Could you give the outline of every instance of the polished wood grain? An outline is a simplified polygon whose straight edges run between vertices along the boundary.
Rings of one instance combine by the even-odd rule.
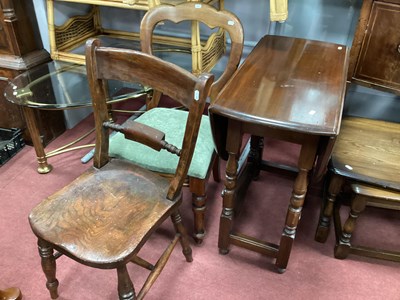
[[[328,238],[331,217],[334,216],[336,238],[335,257],[343,259],[350,254],[354,254],[390,260],[400,261],[400,251],[391,251],[379,249],[379,245],[373,248],[351,244],[351,239],[359,215],[369,206],[387,209],[400,210],[400,144],[399,140],[400,134],[400,124],[368,119],[348,117],[343,120],[341,130],[333,151],[330,169],[331,177],[316,233],[315,239],[320,242],[325,242]],[[348,218],[342,224],[340,210],[341,204],[349,202],[351,208]]]
[[[352,190],[359,195],[362,195],[369,198],[376,198],[378,201],[376,202],[367,202],[367,205],[384,208],[390,207],[390,201],[391,201],[396,204],[400,202],[400,193],[397,192],[389,189],[384,190],[378,189],[376,187],[360,184],[352,184]],[[388,201],[389,206],[387,206],[384,202],[380,204],[379,199],[389,200]]]
[[[153,32],[155,28],[160,22],[169,21],[176,23],[189,20],[189,21],[198,22],[207,26],[212,29],[217,28],[223,28],[231,40],[229,58],[223,72],[213,84],[209,96],[212,103],[221,90],[232,76],[239,65],[243,49],[244,32],[240,20],[233,14],[225,10],[218,10],[212,6],[203,3],[195,2],[188,2],[176,6],[168,5],[160,5],[155,7],[146,13],[141,22],[140,33],[142,51],[151,55],[153,43]],[[213,169],[214,180],[219,181],[219,162],[216,154],[214,154],[210,164],[205,178],[189,177],[189,188],[192,195],[192,202],[194,217],[194,237],[197,243],[202,243],[206,233],[205,218],[208,180]],[[155,90],[152,97],[147,99],[147,110],[158,106],[161,94]]]
[[[348,77],[348,80],[366,86],[396,93],[400,93],[400,81],[397,64],[399,57],[399,24],[400,0],[386,0],[382,1],[368,0],[363,0],[359,18],[351,49]]]
[[[257,45],[234,78],[218,97],[218,100],[213,107],[220,114],[236,120],[245,120],[254,124],[301,132],[305,131],[317,135],[335,135],[339,132],[344,93],[343,78],[347,71],[346,47],[335,44],[329,44],[322,42],[273,36],[265,36]]]
[[[374,1],[371,11],[370,20],[368,26],[360,52],[355,71],[354,79],[366,82],[371,82],[373,85],[385,87],[400,93],[400,74],[397,70],[400,57],[400,4],[383,3]]]
[[[117,270],[119,299],[142,299],[160,274],[176,244],[180,241],[186,261],[192,261],[191,251],[178,209],[182,199],[181,190],[192,158],[202,114],[213,79],[213,75],[205,74],[198,77],[174,65],[147,54],[131,50],[101,47],[99,40],[88,40],[86,48],[86,64],[89,83],[93,100],[96,134],[96,146],[94,158],[94,166],[61,190],[45,199],[31,211],[29,219],[32,230],[38,238],[38,244],[42,265],[47,281],[46,285],[52,299],[57,299],[59,282],[56,277],[56,259],[63,254],[85,265],[96,268]],[[108,158],[109,128],[118,124],[110,125],[107,103],[109,96],[105,87],[108,79],[116,79],[128,82],[136,81],[161,91],[182,104],[188,106],[189,113],[184,139],[176,172],[172,178],[167,178],[137,166],[129,161]],[[171,218],[176,230],[176,234],[155,265],[139,257],[138,253],[149,237],[167,218]],[[129,128],[127,123],[119,129],[133,139],[154,148],[157,143],[162,143],[165,135],[157,130],[142,126]],[[136,294],[126,266],[129,261],[151,270],[141,290]]]
[[[286,270],[306,194],[309,181],[309,172],[313,169],[317,157],[322,157],[324,162],[317,165],[325,171],[327,160],[340,127],[347,70],[347,50],[345,46],[309,40],[277,36],[266,36],[261,39],[234,76],[220,93],[216,100],[209,108],[215,139],[220,156],[227,159],[225,188],[223,192],[223,208],[220,219],[219,248],[222,254],[228,253],[230,244],[236,245],[268,255],[276,258],[276,265],[280,273]],[[269,170],[270,164],[262,160],[263,135],[299,144],[301,149],[296,168],[284,168],[295,175],[293,190],[288,209],[283,231],[279,245],[266,242],[233,231],[233,223],[236,211],[236,200],[251,180],[242,178],[257,178],[260,170]],[[252,134],[249,162],[238,177],[239,161],[243,134]]]
[[[400,124],[376,120],[349,117],[343,120],[340,136],[335,145],[332,157],[332,166],[338,175],[356,180],[400,190],[400,143],[399,139],[400,135]]]
[[[348,72],[348,76],[347,80],[350,82],[352,79],[355,69],[364,37],[368,23],[371,9],[373,4],[374,0],[363,0],[358,21],[354,35],[352,45],[350,51],[350,55]]]

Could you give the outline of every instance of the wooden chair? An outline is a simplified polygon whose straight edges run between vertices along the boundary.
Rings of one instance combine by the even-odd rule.
[[[226,11],[218,11],[214,7],[196,2],[190,2],[175,6],[165,5],[158,6],[148,11],[142,20],[140,33],[142,52],[152,54],[152,37],[155,26],[160,22],[168,20],[177,23],[187,20],[194,20],[205,24],[211,28],[220,27],[228,32],[231,40],[230,56],[222,75],[212,85],[210,96],[212,102],[236,70],[241,58],[243,47],[243,29],[238,17]],[[219,182],[219,175],[218,164],[208,115],[203,115],[197,145],[188,174],[189,180],[189,188],[192,194],[192,198],[194,217],[194,238],[199,244],[203,241],[205,233],[204,221],[208,179],[214,165],[214,179]],[[149,156],[143,156],[143,151],[149,151],[137,143],[125,140],[121,134],[111,136],[110,143],[110,156],[127,159],[151,170],[166,174],[174,174],[177,161],[169,153],[155,152]],[[155,91],[147,103],[147,111],[135,120],[163,131],[166,135],[175,133],[176,140],[170,141],[177,144],[181,143],[183,136],[183,127],[188,113],[182,110],[159,107],[161,92]],[[170,120],[165,123],[165,119]]]
[[[53,299],[58,298],[55,259],[63,254],[87,266],[103,269],[117,269],[119,299],[141,299],[146,294],[166,263],[176,243],[180,240],[187,262],[192,261],[191,251],[178,209],[182,199],[181,190],[192,158],[203,110],[213,79],[213,75],[205,74],[198,77],[174,65],[138,51],[101,47],[97,40],[88,40],[86,47],[86,61],[88,78],[93,100],[96,135],[96,144],[93,167],[80,176],[70,184],[43,201],[31,211],[29,219],[33,231],[38,238],[39,253],[42,260],[42,267],[47,279],[47,286]],[[186,122],[184,139],[181,149],[167,143],[162,132],[142,124],[134,122],[121,126],[110,122],[106,103],[107,95],[105,85],[109,79],[131,82],[138,82],[161,91],[188,108],[188,117]],[[128,138],[144,144],[158,151],[165,149],[179,156],[179,161],[173,178],[167,178],[138,166],[128,161],[119,159],[110,159],[108,155],[109,128],[120,131]],[[138,253],[149,237],[169,216],[172,220],[177,233],[172,241],[155,265],[141,259]],[[150,274],[137,296],[126,267],[127,262],[133,262],[150,270]],[[53,249],[57,250],[58,254],[53,254]]]
[[[334,220],[336,236],[336,244],[334,254],[336,258],[345,258],[350,254],[354,254],[396,261],[400,261],[400,251],[391,251],[382,249],[352,245],[351,238],[354,231],[357,219],[367,206],[389,209],[400,210],[400,146],[399,142],[400,132],[400,124],[376,120],[349,117],[343,120],[339,136],[335,144],[331,160],[328,188],[316,233],[315,239],[320,242],[325,242],[328,236],[331,216],[334,215]],[[340,204],[350,202],[351,211],[343,226],[340,217]]]

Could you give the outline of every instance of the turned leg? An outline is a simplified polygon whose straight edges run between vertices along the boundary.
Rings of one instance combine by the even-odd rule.
[[[182,219],[179,211],[176,211],[171,217],[173,223],[176,231],[180,234],[180,238],[179,238],[182,248],[182,253],[183,253],[185,257],[187,262],[191,262],[193,261],[192,254],[192,250],[189,244],[187,232],[182,222]]]
[[[135,291],[133,285],[126,267],[126,265],[124,265],[117,268],[118,284],[118,289],[119,299],[122,300],[132,300],[136,299]]]
[[[361,212],[363,212],[366,206],[367,200],[364,196],[356,195],[352,200],[351,204],[351,208],[348,219],[345,222],[342,230],[340,236],[339,236],[335,247],[334,254],[335,258],[343,259],[347,257],[350,252],[351,246],[351,236],[355,229],[356,222]]]
[[[229,156],[226,168],[226,174],[225,187],[222,193],[223,201],[223,207],[222,212],[220,217],[219,238],[218,245],[220,254],[227,254],[229,251],[230,238],[229,236],[231,232],[233,222],[234,208],[234,198],[237,176],[237,172],[238,162],[235,153],[229,153]]]
[[[51,165],[47,163],[47,160],[39,130],[37,124],[37,119],[35,113],[33,109],[25,106],[23,106],[23,111],[26,121],[29,132],[31,136],[33,145],[36,153],[38,165],[38,170],[37,168],[38,173],[43,174],[49,173],[52,169]]]
[[[298,167],[299,171],[295,181],[287,212],[284,229],[280,241],[278,255],[275,263],[279,273],[285,272],[295,237],[297,228],[301,215],[302,209],[308,186],[308,174],[314,164],[318,141],[317,138],[310,138],[306,140],[302,146],[298,163]]]
[[[207,195],[206,194],[207,179],[202,179],[194,178],[190,177],[189,182],[189,187],[192,194],[192,208],[194,216],[194,238],[196,243],[200,244],[203,242],[205,234],[205,216]]]
[[[47,279],[46,286],[50,293],[51,299],[58,299],[58,287],[59,283],[56,277],[56,263],[55,258],[53,254],[53,249],[50,244],[45,241],[41,239],[38,239],[38,246],[39,254],[41,258],[42,269]]]
[[[330,180],[326,198],[323,201],[319,222],[316,232],[315,236],[315,240],[322,243],[326,242],[329,232],[331,220],[332,217],[334,204],[337,196],[340,192],[344,181],[343,177],[334,174]]]
[[[234,213],[234,205],[235,189],[237,184],[238,160],[242,136],[240,126],[240,124],[232,120],[229,120],[226,149],[228,153],[228,159],[226,167],[226,178],[224,183],[225,187],[222,193],[223,202],[223,206],[220,218],[219,237],[218,241],[219,253],[222,254],[226,254],[229,252],[230,238],[230,234],[232,229]]]
[[[254,165],[252,177],[253,177],[253,180],[257,180],[259,178],[261,162],[262,162],[262,158],[264,145],[264,141],[263,137],[255,136],[251,135],[250,146],[250,152],[248,157],[248,161],[252,163]]]

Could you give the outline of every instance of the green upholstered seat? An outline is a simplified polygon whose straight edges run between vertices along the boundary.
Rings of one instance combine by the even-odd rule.
[[[125,139],[124,134],[117,133],[110,138],[109,152],[110,156],[129,160],[147,169],[162,173],[171,174],[175,173],[176,168],[179,158],[175,155],[163,150],[159,152],[139,143]],[[146,112],[136,119],[135,121],[148,125],[165,133],[165,140],[181,149],[188,112],[180,110],[157,107]],[[203,116],[202,118],[195,150],[189,170],[188,175],[192,177],[203,179],[206,177],[214,150],[214,146],[209,118],[208,116]],[[150,156],[149,152],[154,152]]]

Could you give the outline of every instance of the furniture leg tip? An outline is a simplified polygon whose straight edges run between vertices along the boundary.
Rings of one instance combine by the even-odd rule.
[[[336,251],[335,249],[334,256],[337,259],[343,260],[347,258],[348,256],[348,254],[347,253],[343,253],[340,251]]]
[[[325,243],[327,240],[327,236],[325,235],[326,236],[318,234],[318,232],[317,232],[314,238],[315,241],[321,243]]]
[[[201,233],[198,233],[194,234],[193,238],[197,245],[201,245],[203,242],[205,236],[205,232]]]
[[[39,174],[46,174],[50,172],[51,172],[52,168],[53,169],[52,165],[48,164],[50,165],[40,166],[39,166],[37,170]]]
[[[221,249],[220,247],[219,252],[219,254],[224,255],[225,255],[229,253],[229,250],[227,249]]]
[[[327,239],[329,232],[329,228],[321,226],[319,226],[316,231],[315,235],[314,240],[321,243],[325,243]]]
[[[279,268],[278,266],[277,271],[280,275],[281,274],[285,273],[286,269],[287,268]]]
[[[194,238],[194,240],[197,246],[198,244],[198,246],[202,245],[203,241],[203,239]]]

